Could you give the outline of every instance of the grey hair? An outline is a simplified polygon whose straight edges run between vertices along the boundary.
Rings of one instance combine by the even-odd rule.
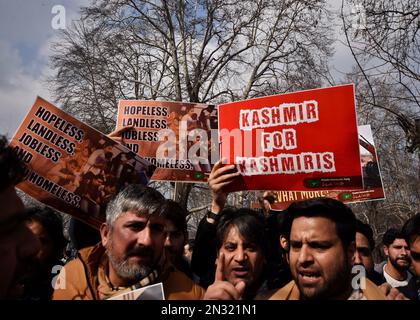
[[[106,223],[112,228],[114,223],[120,216],[129,211],[131,211],[137,214],[162,215],[163,213],[162,207],[165,202],[164,196],[156,190],[150,187],[137,184],[128,186],[119,192],[109,203],[106,210]]]

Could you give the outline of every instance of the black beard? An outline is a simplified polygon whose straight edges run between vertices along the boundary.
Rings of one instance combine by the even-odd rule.
[[[305,300],[327,300],[336,299],[340,297],[345,294],[347,290],[351,289],[351,264],[347,258],[348,257],[344,257],[343,269],[340,273],[336,275],[336,278],[331,280],[325,287],[318,291],[315,296],[307,297],[302,294],[303,290],[300,290],[302,288],[299,288],[300,293],[300,299]]]
[[[410,265],[408,262],[407,266],[402,266],[398,265],[396,261],[398,259],[391,259],[389,256],[389,260],[395,269],[402,273],[408,270]]]

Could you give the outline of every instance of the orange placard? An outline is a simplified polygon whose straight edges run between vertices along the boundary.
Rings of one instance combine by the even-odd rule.
[[[123,133],[123,140],[131,150],[157,166],[157,168],[151,180],[194,182],[206,182],[213,165],[219,159],[217,127],[217,107],[212,105],[178,102],[138,100],[120,100],[116,128],[133,127],[133,129]]]
[[[114,141],[98,131],[67,114],[42,98],[38,97],[12,139],[10,144],[27,165],[28,171],[25,180],[17,185],[18,188],[39,201],[58,210],[71,215],[95,227],[99,227],[101,223],[105,221],[105,211],[107,203],[116,192],[127,185],[134,183],[147,184],[154,171],[155,167],[147,161],[139,157],[122,145]]]

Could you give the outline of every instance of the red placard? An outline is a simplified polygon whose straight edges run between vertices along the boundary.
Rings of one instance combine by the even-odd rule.
[[[354,94],[354,86],[350,84],[327,88],[308,90],[241,101],[219,105],[219,129],[221,158],[227,158],[229,163],[235,163],[242,175],[230,190],[290,190],[297,191],[332,190],[358,190],[363,188],[360,161],[360,157]]]

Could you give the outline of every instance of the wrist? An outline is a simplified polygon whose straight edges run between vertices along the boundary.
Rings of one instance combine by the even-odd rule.
[[[220,219],[220,215],[217,213],[211,212],[213,211],[208,211],[206,215],[207,222],[211,224],[217,224],[217,223],[219,220]]]
[[[210,211],[216,214],[218,214],[224,207],[225,201],[220,201],[213,200],[210,207]]]

